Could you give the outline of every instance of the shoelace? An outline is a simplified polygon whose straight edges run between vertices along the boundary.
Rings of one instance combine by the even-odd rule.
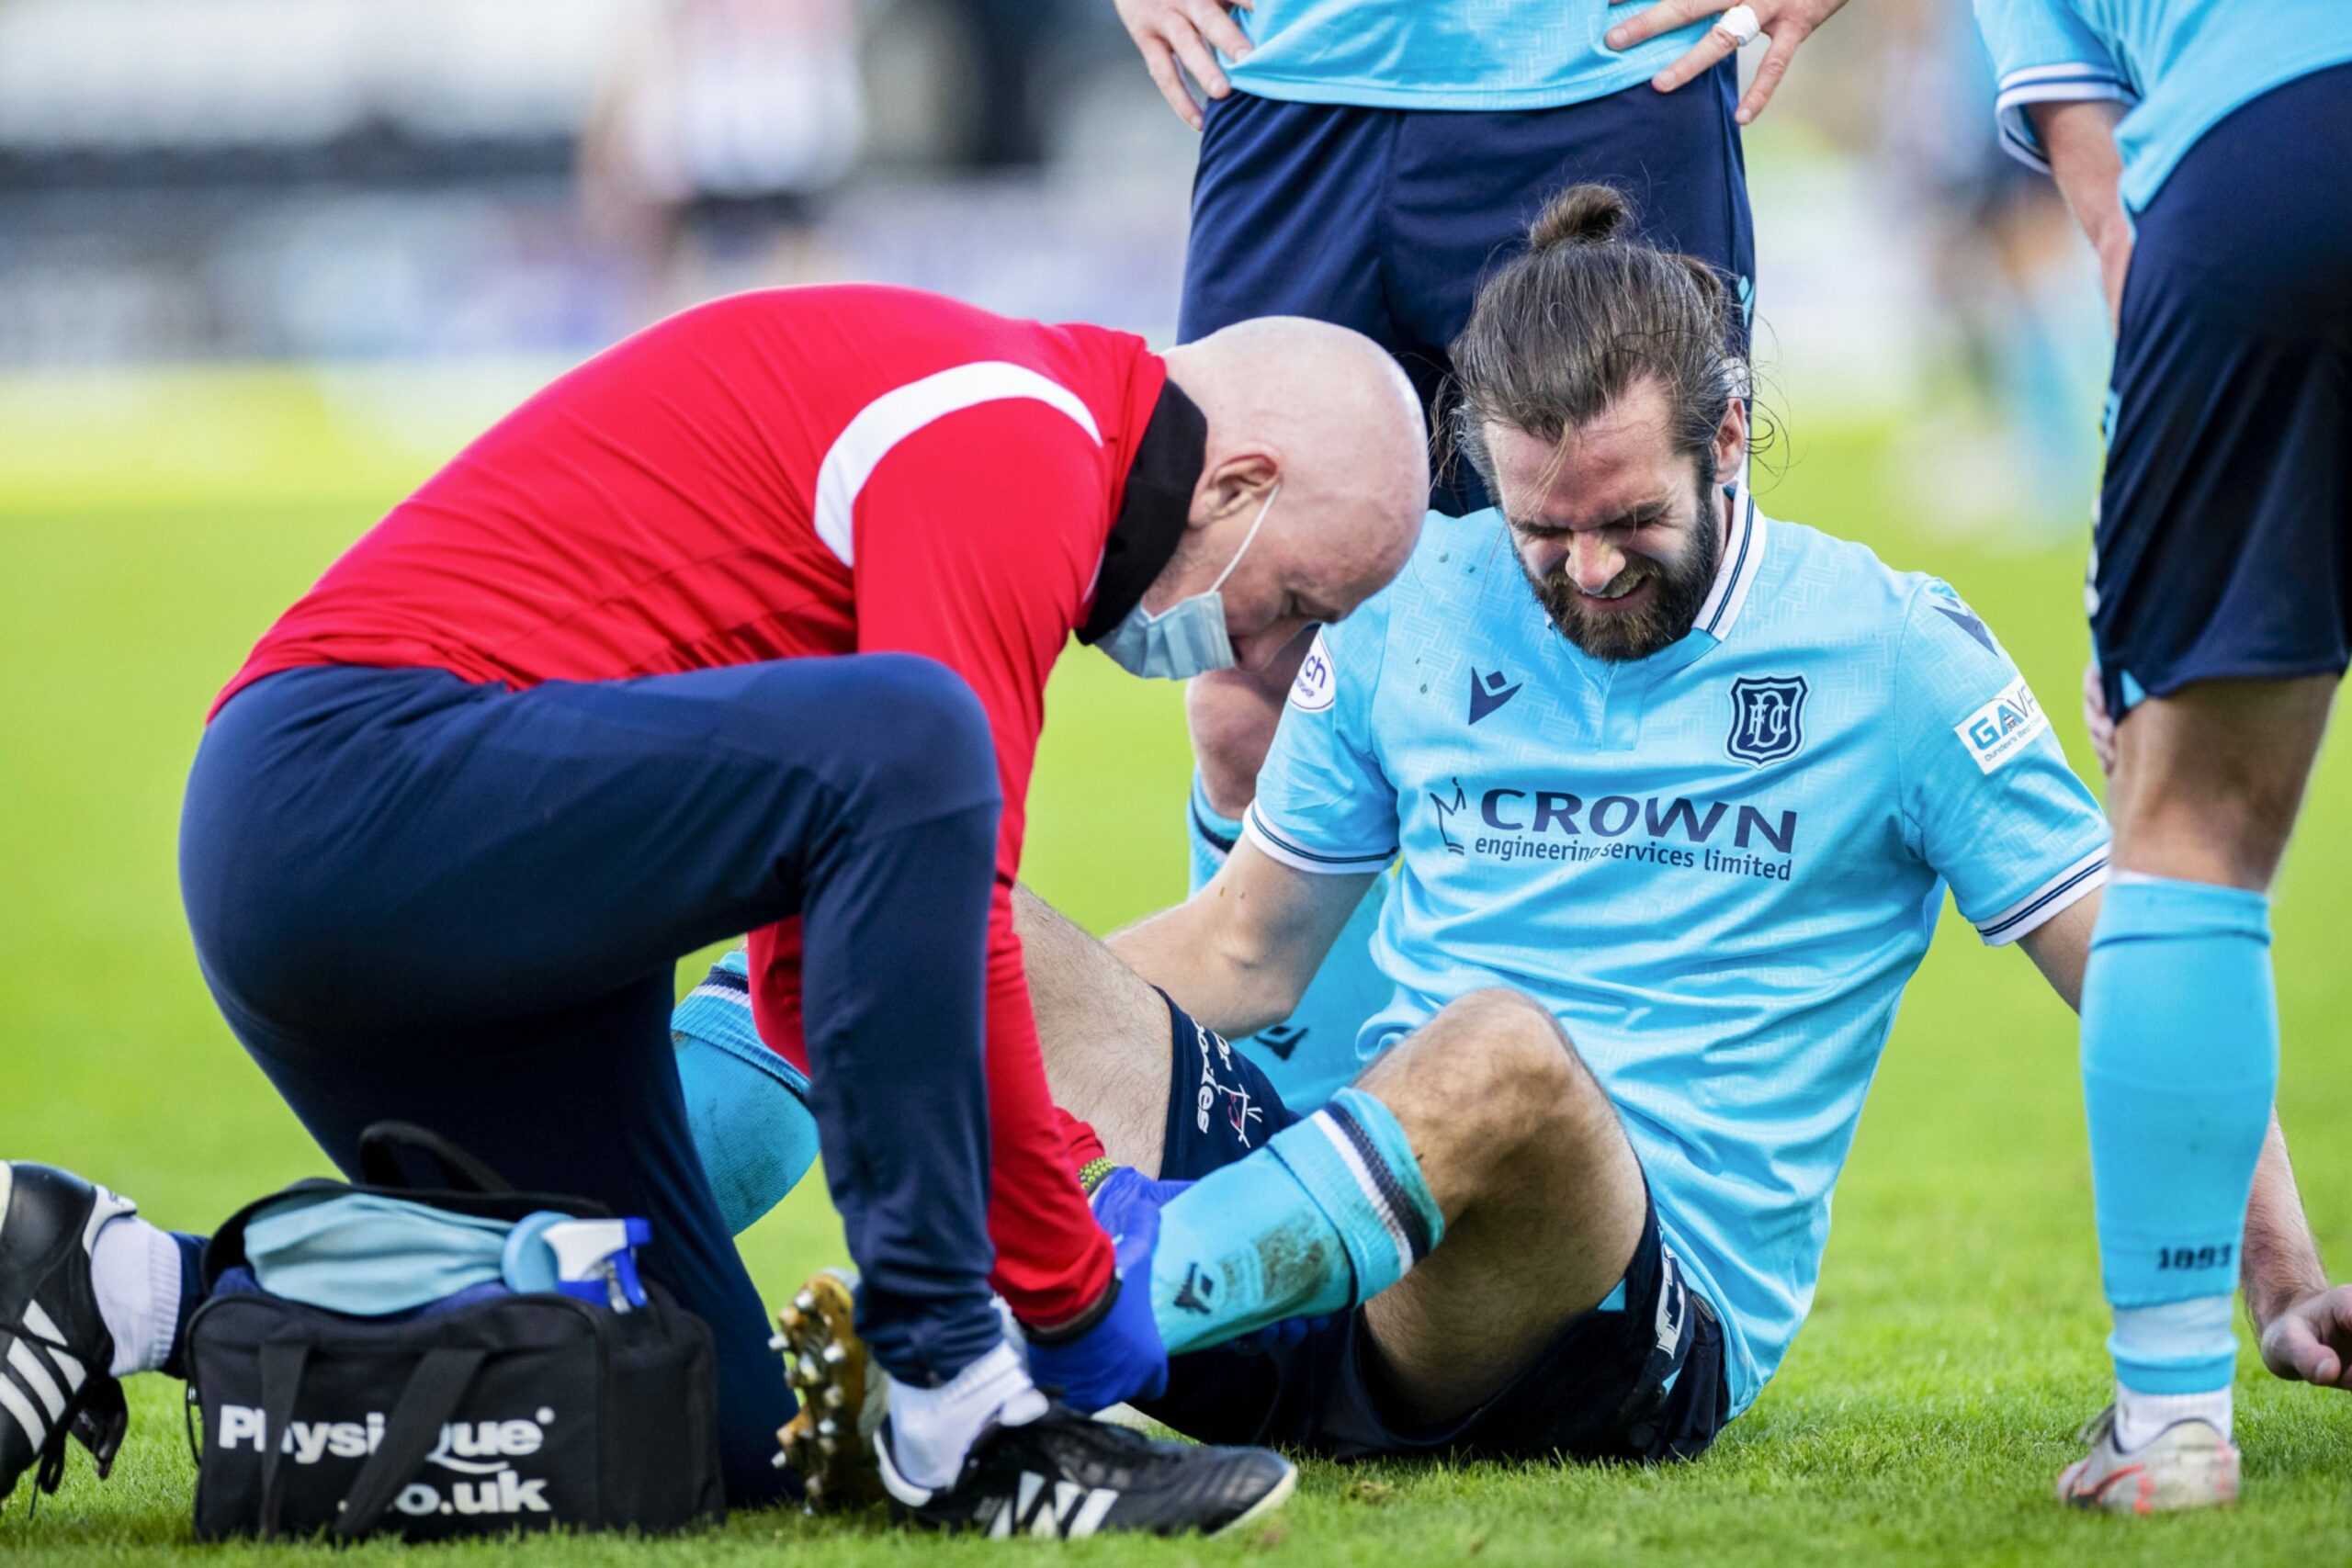
[[[67,1394],[62,1407],[37,1454],[33,1494],[28,1504],[27,1519],[37,1518],[40,1495],[53,1495],[61,1488],[74,1424],[101,1387],[114,1380],[104,1371],[87,1371],[80,1386]],[[65,1343],[39,1333],[21,1322],[0,1325],[0,1333],[68,1357],[87,1366],[86,1360]]]
[[[1149,1437],[1127,1427],[1095,1420],[1065,1408],[1057,1408],[1038,1418],[1041,1431],[1054,1434],[1057,1442],[1079,1449],[1082,1457],[1131,1472],[1142,1468],[1154,1455],[1157,1446]]]

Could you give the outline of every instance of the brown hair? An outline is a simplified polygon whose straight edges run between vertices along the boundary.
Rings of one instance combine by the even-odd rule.
[[[1571,186],[1552,197],[1528,229],[1529,246],[1481,286],[1467,325],[1450,347],[1460,400],[1453,435],[1493,492],[1496,479],[1482,429],[1489,421],[1552,443],[1598,414],[1638,379],[1654,378],[1667,393],[1676,449],[1699,456],[1702,476],[1712,479],[1712,443],[1739,381],[1727,354],[1727,289],[1711,266],[1695,257],[1662,251],[1630,238],[1631,209],[1622,194],[1604,185]]]

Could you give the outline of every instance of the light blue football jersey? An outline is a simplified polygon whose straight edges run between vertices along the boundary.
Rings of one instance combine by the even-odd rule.
[[[1588,101],[1646,81],[1686,51],[1713,20],[1696,22],[1621,53],[1600,42],[1606,30],[1646,7],[1641,5],[1611,6],[1608,0],[1260,0],[1231,15],[1255,47],[1245,61],[1220,60],[1241,92],[1279,100],[1397,108],[1496,110],[1544,108]]]
[[[1250,842],[1306,872],[1374,872],[1402,857],[1373,946],[1394,996],[1363,1027],[1364,1046],[1381,1049],[1466,992],[1505,985],[1544,1002],[1612,1098],[1648,1176],[1665,1239],[1724,1324],[1735,1409],[1746,1408],[1781,1361],[1813,1298],[1836,1180],[1904,987],[1928,948],[1947,887],[1988,942],[2011,942],[2099,884],[2107,863],[2107,825],[2018,672],[1984,625],[1940,581],[1889,570],[1866,547],[1763,515],[1736,491],[1722,569],[1690,634],[1649,659],[1614,665],[1588,658],[1552,627],[1521,576],[1498,513],[1429,519],[1416,554],[1393,585],[1321,637],[1293,690],[1244,829]]]
[[[2232,111],[2278,85],[2352,59],[2352,6],[2344,0],[1974,0],[1978,21],[1998,79],[1997,120],[2002,142],[2026,162],[2046,171],[2048,164],[2025,111],[2030,103],[2089,98],[2116,100],[2131,106],[2116,130],[2124,165],[2120,192],[2129,211],[2143,211],[2181,156],[2210,129]]]

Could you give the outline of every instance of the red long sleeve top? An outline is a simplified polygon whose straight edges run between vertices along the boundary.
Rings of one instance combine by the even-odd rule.
[[[1163,365],[1137,338],[1104,329],[1009,320],[913,290],[853,286],[763,291],[725,299],[660,322],[560,378],[475,441],[359,540],[266,636],[220,699],[272,671],[321,663],[436,668],[518,689],[548,680],[607,680],[771,660],[896,649],[935,658],[968,681],[990,716],[1004,799],[989,933],[987,1021],[998,1286],[1026,1322],[1053,1325],[1080,1314],[1107,1284],[1112,1254],[1074,1179],[1074,1162],[1101,1149],[1084,1125],[1058,1117],[1047,1090],[1011,906],[1048,671],[1070,637],[1124,614],[1174,547],[1177,522],[1122,523],[1123,491],[1166,384]],[[752,935],[754,1011],[766,1042],[803,1064],[796,920]],[[1164,514],[1185,486],[1170,481],[1152,503]]]

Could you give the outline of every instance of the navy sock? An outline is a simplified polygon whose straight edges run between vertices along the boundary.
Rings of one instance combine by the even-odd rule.
[[[185,1233],[168,1232],[180,1252],[180,1299],[175,1319],[172,1349],[160,1370],[166,1375],[185,1381],[187,1374],[186,1359],[188,1327],[194,1313],[206,1298],[201,1259],[206,1238]]]

